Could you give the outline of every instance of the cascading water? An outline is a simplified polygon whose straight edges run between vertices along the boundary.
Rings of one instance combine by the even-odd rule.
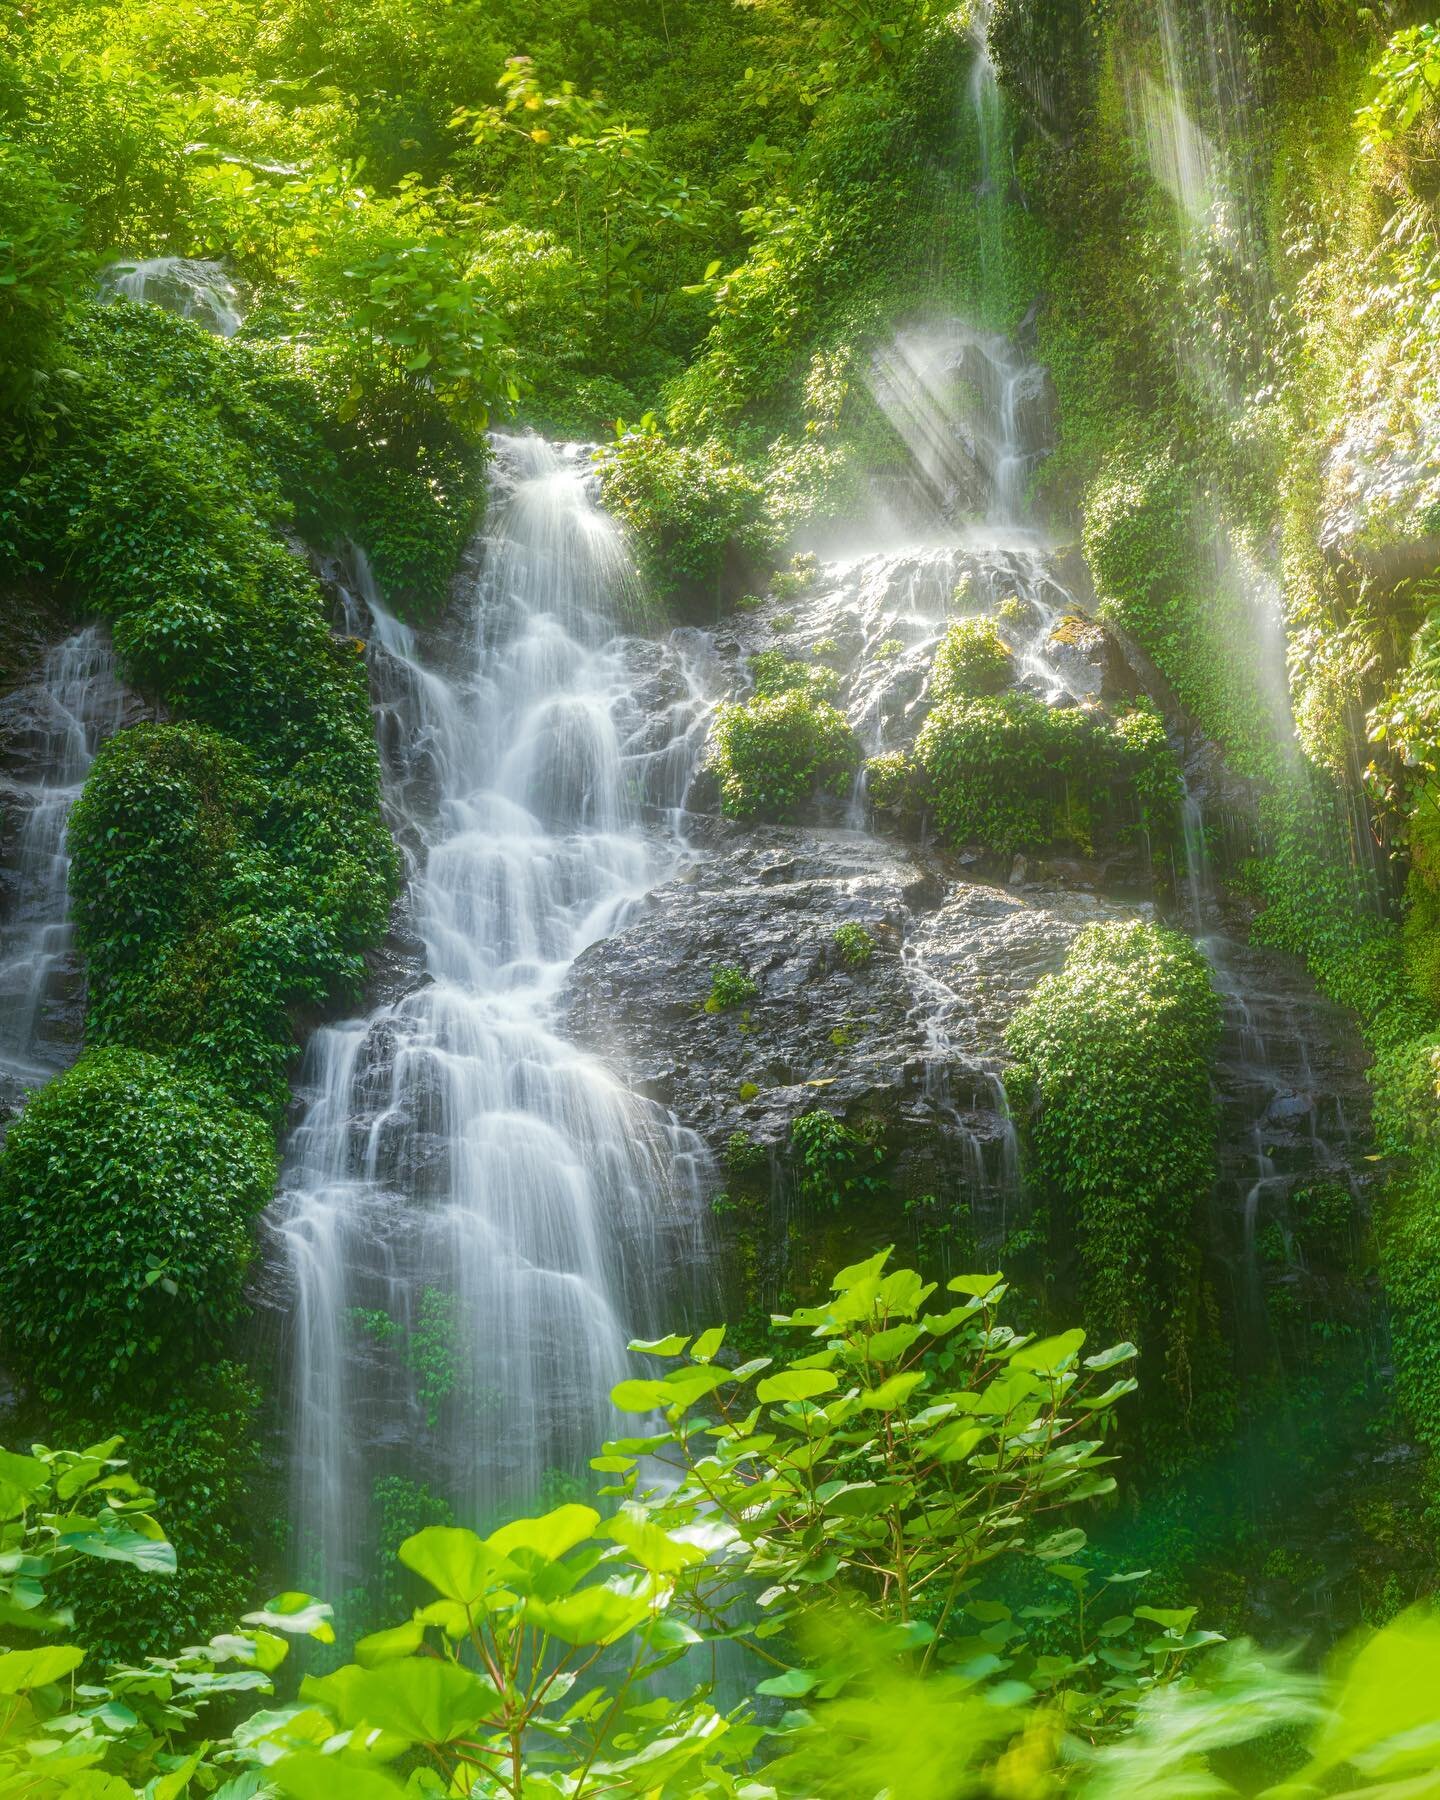
[[[193,320],[218,336],[231,337],[237,332],[244,318],[239,291],[220,263],[176,256],[161,256],[133,262],[116,262],[103,271],[98,289],[103,300],[119,296],[138,303],[152,304]]]
[[[695,642],[641,647],[617,635],[633,602],[632,575],[614,526],[596,507],[585,452],[517,437],[497,440],[491,522],[473,587],[474,614],[461,668],[444,675],[422,668],[412,634],[372,603],[392,804],[411,838],[415,866],[405,907],[422,963],[408,991],[362,1018],[317,1033],[302,1078],[306,1109],[293,1135],[277,1220],[292,1283],[296,1508],[328,1592],[362,1577],[374,1481],[388,1474],[427,1480],[469,1521],[539,1500],[549,1470],[570,1476],[611,1430],[608,1389],[625,1372],[628,1335],[672,1317],[702,1260],[702,1145],[551,1029],[551,1001],[577,952],[613,927],[682,854],[674,828],[707,712],[688,667]],[[637,659],[659,657],[668,705],[642,708]]]
[[[78,1048],[79,971],[74,967],[68,912],[67,818],[100,743],[120,726],[128,699],[117,678],[109,638],[100,626],[90,626],[70,636],[47,653],[37,678],[0,702],[0,736],[10,770],[5,777],[7,809],[21,821],[5,848],[4,877],[7,905],[0,931],[0,1100],[10,1104],[66,1063]]]

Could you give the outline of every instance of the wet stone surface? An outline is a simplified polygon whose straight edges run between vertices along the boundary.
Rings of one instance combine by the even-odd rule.
[[[566,1034],[605,1057],[629,1086],[663,1103],[719,1151],[732,1131],[779,1149],[794,1117],[820,1106],[840,1116],[877,1115],[947,1135],[957,1128],[985,1139],[1004,1129],[993,1077],[1007,1019],[1042,975],[1058,967],[1077,931],[1097,919],[1127,916],[1130,909],[1052,885],[1009,888],[972,879],[955,859],[850,830],[728,826],[707,821],[698,858],[674,881],[652,892],[623,928],[586,949],[573,966],[560,1004]],[[745,969],[760,991],[748,1005],[707,1012],[712,970],[723,965]],[[835,944],[835,931],[849,922],[864,926],[876,945],[869,962],[850,967]]]

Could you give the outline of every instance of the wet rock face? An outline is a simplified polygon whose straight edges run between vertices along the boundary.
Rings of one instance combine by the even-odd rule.
[[[1097,919],[1123,916],[1125,908],[1048,884],[1012,889],[971,879],[954,859],[854,831],[772,827],[742,829],[715,822],[702,829],[698,856],[678,880],[652,892],[621,928],[584,951],[572,969],[561,1003],[565,1032],[607,1058],[629,1085],[668,1106],[718,1152],[736,1131],[773,1150],[783,1148],[793,1118],[820,1107],[848,1119],[877,1118],[896,1128],[896,1148],[997,1142],[1010,1133],[995,1075],[1005,1023],[1037,979],[1059,966],[1078,929]],[[749,1004],[707,1012],[713,968],[743,968],[759,989]],[[874,940],[874,954],[858,967],[846,963],[834,935],[843,924],[861,924]]]

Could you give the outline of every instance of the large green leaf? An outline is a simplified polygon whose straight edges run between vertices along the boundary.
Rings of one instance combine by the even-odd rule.
[[[84,1648],[69,1646],[46,1646],[40,1648],[0,1654],[0,1693],[13,1694],[48,1685],[73,1672],[84,1661]]]
[[[331,1620],[334,1611],[329,1605],[308,1594],[296,1591],[288,1591],[270,1599],[263,1609],[243,1616],[244,1623],[293,1635],[304,1635],[326,1644],[336,1641]]]
[[[412,1619],[399,1626],[371,1634],[359,1640],[355,1647],[356,1661],[363,1667],[369,1669],[405,1656],[411,1655],[421,1647],[424,1641],[425,1624],[420,1620]]]
[[[650,1617],[652,1602],[644,1596],[624,1595],[605,1587],[588,1587],[552,1601],[530,1600],[526,1616],[531,1623],[564,1642],[574,1645],[606,1644],[614,1642]]]
[[[49,1472],[46,1464],[38,1459],[0,1449],[0,1520],[16,1517],[47,1484]]]
[[[465,1735],[493,1716],[499,1704],[499,1695],[491,1682],[451,1661],[433,1657],[409,1657],[368,1669],[352,1663],[326,1676],[308,1677],[302,1685],[301,1699],[328,1707],[343,1726],[376,1728],[412,1743],[443,1743]]]
[[[831,1370],[786,1370],[761,1380],[756,1387],[756,1396],[763,1403],[781,1403],[812,1399],[835,1390],[838,1386],[838,1378]]]
[[[397,1800],[405,1792],[398,1782],[372,1765],[361,1765],[352,1760],[310,1752],[302,1752],[283,1760],[268,1771],[270,1781],[291,1800]]]
[[[543,1516],[513,1521],[490,1535],[486,1541],[487,1547],[500,1556],[513,1559],[521,1552],[546,1561],[554,1561],[591,1537],[600,1521],[600,1514],[590,1507],[573,1503],[564,1505]]]
[[[496,1554],[473,1532],[459,1527],[429,1526],[404,1541],[397,1552],[400,1562],[423,1578],[446,1599],[467,1607],[475,1606],[492,1584],[497,1564]]]

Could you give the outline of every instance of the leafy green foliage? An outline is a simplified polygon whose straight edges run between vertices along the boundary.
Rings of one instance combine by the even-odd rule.
[[[60,331],[73,300],[73,292],[90,263],[79,242],[79,212],[63,183],[23,147],[0,139],[0,335],[8,346],[0,379],[0,410],[26,420],[43,402],[58,350]]]
[[[1075,939],[1061,972],[1043,979],[1007,1029],[1007,1043],[1016,1060],[1006,1080],[1016,1104],[1026,1108],[1025,1133],[1035,1174],[1057,1201],[1080,1246],[1086,1318],[1097,1328],[1145,1342],[1168,1312],[1183,1305],[1183,1260],[1194,1208],[1214,1179],[1216,1127],[1210,1088],[1210,1059],[1219,1035],[1220,1009],[1204,959],[1184,937],[1162,927],[1133,922],[1090,926]]]
[[[838,690],[839,682],[836,672],[830,668],[788,658],[782,649],[761,651],[750,658],[750,671],[756,695],[764,699],[788,692],[805,692],[818,699],[830,700]]]
[[[1162,845],[1174,832],[1180,790],[1178,775],[1158,715],[1141,708],[1113,723],[1102,714],[1079,708],[1055,709],[1025,694],[1010,694],[989,698],[944,700],[931,711],[916,742],[914,767],[924,778],[924,793],[945,836],[953,843],[976,842],[999,854],[1063,841],[1088,852],[1103,829],[1121,835],[1141,828]],[[894,791],[888,769],[882,774],[881,794]]]
[[[794,1119],[790,1132],[790,1148],[797,1165],[799,1193],[810,1202],[831,1207],[883,1192],[886,1185],[880,1172],[886,1156],[876,1131],[851,1127],[826,1110],[816,1110]]]
[[[81,1620],[90,1666],[145,1655],[163,1655],[177,1645],[197,1642],[232,1625],[251,1599],[254,1563],[264,1551],[273,1551],[263,1515],[264,1476],[256,1426],[261,1392],[238,1363],[214,1363],[185,1371],[179,1384],[151,1400],[127,1395],[117,1403],[117,1419],[132,1450],[130,1471],[156,1494],[180,1568],[175,1575],[160,1571],[144,1585],[142,1605],[126,1570],[109,1563],[82,1562],[64,1576],[58,1588]]]
[[[970,699],[1002,693],[1014,680],[1014,661],[1012,652],[1001,638],[995,622],[988,618],[959,619],[949,627],[935,655],[931,678],[931,691],[940,700]]]
[[[833,943],[843,962],[852,968],[865,966],[872,958],[876,947],[874,939],[866,927],[853,920],[838,927],[833,935]]]
[[[741,589],[769,546],[761,488],[717,441],[691,447],[670,442],[656,429],[625,432],[599,457],[605,503],[630,532],[646,582],[662,596],[696,597]]]
[[[237,1316],[253,1220],[271,1198],[277,1168],[272,1137],[264,1123],[156,1056],[129,1049],[92,1050],[36,1096],[12,1130],[0,1166],[0,1286],[6,1350],[12,1367],[35,1392],[86,1404],[122,1377],[136,1391],[151,1390],[173,1369],[186,1367]]]
[[[712,759],[719,776],[723,810],[731,818],[791,818],[805,814],[822,796],[839,797],[847,792],[860,761],[857,741],[843,714],[826,702],[815,699],[809,689],[793,688],[746,703],[724,705],[718,711],[712,736]]]
[[[740,966],[727,964],[714,967],[711,973],[710,991],[705,1004],[705,1011],[713,1013],[745,1006],[759,995],[758,985],[749,972]]]

